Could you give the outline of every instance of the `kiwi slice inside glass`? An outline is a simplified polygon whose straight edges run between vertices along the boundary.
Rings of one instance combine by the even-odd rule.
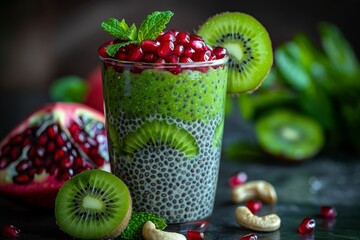
[[[140,149],[149,144],[156,146],[160,146],[163,144],[170,146],[175,149],[184,153],[187,158],[192,158],[197,156],[199,151],[199,147],[197,144],[195,139],[190,133],[183,129],[178,127],[175,123],[169,125],[166,121],[154,120],[149,122],[146,122],[136,130],[127,134],[124,138],[124,142],[123,151],[127,153],[133,153],[137,150]]]
[[[98,169],[87,170],[74,176],[65,183],[58,192],[55,202],[55,216],[58,226],[66,233],[75,238],[82,239],[107,239],[117,237],[126,227],[130,219],[132,211],[132,206],[131,197],[128,188],[119,178],[112,174]]]
[[[198,29],[197,34],[203,38],[210,45],[214,47],[219,46],[226,48],[229,56],[229,73],[227,87],[227,93],[241,93],[254,91],[259,87],[269,72],[273,63],[273,54],[271,41],[268,33],[264,26],[256,19],[250,15],[239,12],[225,12],[213,16],[206,20],[204,24]]]
[[[315,155],[322,149],[324,142],[324,135],[321,126],[313,119],[299,114],[287,109],[277,109],[266,114],[258,119],[255,124],[256,135],[260,146],[265,152],[281,160],[286,160],[299,161],[311,158]]]

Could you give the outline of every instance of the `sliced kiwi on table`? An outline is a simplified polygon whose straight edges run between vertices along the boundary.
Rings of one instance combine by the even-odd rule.
[[[65,183],[58,192],[55,202],[55,215],[58,226],[67,234],[75,238],[82,239],[107,239],[117,237],[126,227],[130,219],[132,211],[132,206],[131,197],[128,188],[119,178],[112,174],[98,169],[93,169],[82,172],[76,175]]]
[[[206,20],[204,24],[198,29],[197,34],[202,37],[210,46],[220,46],[226,48],[229,56],[229,73],[227,87],[227,92],[237,94],[256,90],[261,84],[269,72],[273,63],[273,54],[271,41],[268,33],[264,26],[256,19],[250,15],[239,12],[225,12],[213,16]]]
[[[277,109],[266,114],[259,118],[255,123],[256,136],[260,146],[265,152],[281,160],[299,161],[308,159],[314,156],[322,149],[324,142],[324,136],[322,128],[316,121],[311,118],[286,109]]]
[[[160,146],[164,144],[169,146],[179,151],[184,153],[187,158],[191,158],[196,157],[199,151],[199,147],[197,144],[195,139],[190,133],[183,129],[178,127],[175,123],[171,124],[166,122],[157,120],[146,122],[136,130],[127,134],[124,138],[124,142],[123,151],[127,153],[133,153],[137,150],[145,147],[146,145],[151,144],[154,146]]]

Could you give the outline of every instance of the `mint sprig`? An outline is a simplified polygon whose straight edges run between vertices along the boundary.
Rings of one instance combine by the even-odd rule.
[[[128,26],[124,19],[120,21],[114,18],[110,18],[105,21],[101,24],[102,28],[111,35],[120,40],[121,42],[110,45],[106,47],[106,51],[108,55],[113,56],[115,55],[119,48],[131,44],[138,44],[142,41],[146,39],[153,40],[165,29],[167,24],[170,20],[174,13],[170,11],[155,11],[146,17],[146,18],[141,24],[138,31],[134,23],[130,26]]]

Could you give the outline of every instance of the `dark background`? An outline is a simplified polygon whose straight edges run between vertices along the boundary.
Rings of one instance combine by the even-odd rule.
[[[48,100],[48,87],[53,80],[62,76],[73,74],[85,77],[98,65],[97,50],[100,45],[111,37],[101,29],[100,23],[110,17],[125,18],[128,24],[134,23],[138,25],[152,11],[172,10],[175,14],[167,27],[187,31],[194,31],[211,15],[225,11],[241,11],[251,14],[261,22],[269,31],[274,48],[287,41],[291,40],[295,33],[301,31],[309,35],[315,43],[319,42],[317,27],[318,21],[327,21],[335,24],[340,27],[345,36],[350,42],[359,56],[360,48],[357,37],[358,9],[355,5],[357,0],[346,0],[334,2],[327,1],[247,0],[223,0],[219,1],[199,0],[147,0],[87,1],[83,0],[57,1],[33,0],[35,1],[9,1],[0,7],[0,27],[1,31],[0,46],[0,107],[1,111],[0,126],[0,137],[2,137],[22,119],[36,108]]]

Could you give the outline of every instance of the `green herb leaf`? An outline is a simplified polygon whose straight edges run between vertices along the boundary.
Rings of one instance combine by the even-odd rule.
[[[140,42],[145,39],[155,39],[166,27],[166,25],[170,20],[173,15],[173,12],[169,11],[160,12],[156,11],[149,15],[147,17],[141,24],[139,29],[138,36],[138,41]]]
[[[80,77],[73,75],[68,75],[70,76],[66,76],[56,79],[51,85],[49,91],[49,93],[51,100],[55,101],[68,102],[83,102],[86,96],[88,90],[88,86],[84,79]]]
[[[119,48],[120,48],[127,45],[134,43],[134,44],[138,42],[136,41],[126,41],[128,42],[123,42],[110,45],[106,47],[106,51],[108,55],[113,56],[115,55]]]
[[[101,25],[104,30],[115,37],[122,40],[136,40],[136,32],[137,30],[135,25],[134,24],[130,27],[126,24],[125,20],[119,21],[114,18],[110,18],[101,24]]]

